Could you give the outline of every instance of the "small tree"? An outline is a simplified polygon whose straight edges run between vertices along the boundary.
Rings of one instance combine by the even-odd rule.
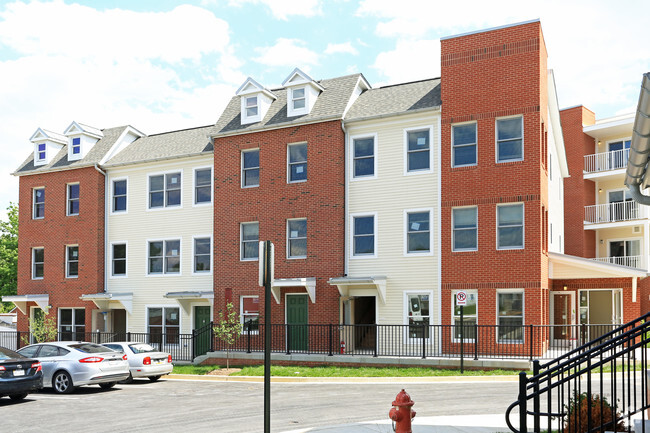
[[[575,392],[573,396],[565,407],[567,411],[567,416],[564,426],[564,431],[568,433],[587,433],[590,419],[592,428],[600,431],[609,430],[607,431],[623,432],[627,430],[621,414],[617,409],[616,405],[611,405],[606,398],[596,394],[581,393]],[[589,417],[589,406],[591,406],[591,417]]]
[[[228,302],[226,306],[226,313],[219,311],[218,318],[213,327],[213,331],[217,339],[225,343],[227,354],[227,369],[229,369],[229,354],[231,346],[235,343],[242,333],[243,329],[238,313],[231,302]]]
[[[29,324],[32,336],[37,343],[52,341],[56,341],[58,335],[58,331],[55,318],[46,316],[38,316],[33,319],[29,318]],[[28,344],[30,343],[28,336],[23,336],[22,339],[23,343]]]

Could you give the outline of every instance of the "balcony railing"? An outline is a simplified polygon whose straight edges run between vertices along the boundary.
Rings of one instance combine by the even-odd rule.
[[[629,154],[629,149],[622,149],[614,151],[588,155],[585,155],[584,159],[585,165],[584,171],[587,173],[593,173],[626,168]]]
[[[644,269],[645,267],[641,256],[621,256],[617,257],[604,257],[594,258],[593,260],[601,262],[615,264],[630,267]]]
[[[640,207],[636,201],[626,201],[599,205],[585,206],[585,223],[592,224],[627,221],[639,219],[645,217],[646,212],[640,209]]]

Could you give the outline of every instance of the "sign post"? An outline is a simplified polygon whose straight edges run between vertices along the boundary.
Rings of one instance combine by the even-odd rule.
[[[259,285],[264,287],[265,291],[264,300],[265,304],[264,317],[264,380],[264,433],[271,433],[270,422],[270,388],[271,366],[271,311],[271,302],[272,296],[271,289],[274,276],[274,246],[272,242],[268,241],[259,241]]]
[[[456,293],[456,303],[460,308],[460,367],[460,371],[462,375],[464,372],[464,305],[466,305],[467,299],[467,295],[465,291],[460,291]]]

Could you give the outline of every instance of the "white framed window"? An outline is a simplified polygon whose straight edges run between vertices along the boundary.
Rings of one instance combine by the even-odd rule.
[[[193,255],[194,259],[193,268],[193,273],[211,273],[212,253],[212,240],[211,236],[204,236],[198,237],[199,236],[193,238]]]
[[[291,89],[292,100],[292,104],[293,110],[301,110],[305,109],[306,105],[306,96],[304,86],[299,88],[295,88]]]
[[[352,173],[351,179],[362,179],[375,178],[377,174],[377,137],[376,134],[371,135],[351,137],[351,157],[352,161],[351,165]]]
[[[127,179],[116,179],[112,181],[112,207],[111,209],[113,213],[123,212],[127,212]]]
[[[79,137],[74,137],[76,138],[72,138],[72,155],[80,155],[81,153],[81,138]]]
[[[243,326],[243,333],[250,333],[252,335],[259,334],[259,296],[249,296],[245,295],[240,297],[240,322]]]
[[[288,183],[303,182],[307,180],[307,143],[296,143],[287,145],[288,161]]]
[[[471,123],[467,123],[452,125],[452,167],[472,166],[477,164],[477,125],[476,121]]]
[[[66,248],[66,278],[77,278],[79,273],[79,245],[67,245]]]
[[[242,165],[242,188],[257,187],[259,186],[259,174],[260,168],[259,149],[252,149],[252,150],[241,151],[242,159],[241,163]]]
[[[45,193],[45,187],[33,188],[33,195],[32,199],[33,205],[33,212],[32,219],[44,219]]]
[[[460,207],[452,209],[452,251],[478,251],[478,209],[475,205],[471,207]]]
[[[149,176],[149,209],[168,207],[175,207],[181,205],[181,172],[174,172]]]
[[[150,335],[150,343],[165,345],[178,345],[181,324],[180,317],[180,311],[178,307],[160,306],[149,306],[147,309],[147,320],[148,332]]]
[[[37,162],[44,163],[47,159],[47,150],[46,143],[40,143],[36,145],[36,158]]]
[[[67,184],[67,216],[79,215],[79,208],[80,186],[78,182],[73,184]]]
[[[111,277],[127,277],[127,242],[116,242],[116,243],[112,243],[111,248],[112,257],[111,260]]]
[[[43,279],[44,275],[44,247],[36,247],[32,249],[32,279]]]
[[[432,209],[428,208],[426,209],[417,209],[405,210],[405,254],[410,255],[430,255],[432,251],[431,222]]]
[[[252,118],[258,116],[259,110],[258,100],[258,96],[258,95],[245,97],[245,118]]]
[[[166,240],[148,241],[148,275],[176,274],[180,274],[181,270],[181,260],[180,239],[175,239],[171,240]]]
[[[518,161],[523,160],[523,116],[517,116],[499,119],[496,119],[496,132],[497,162],[501,162]]]
[[[407,337],[405,341],[415,343],[424,339],[431,339],[431,306],[432,292],[428,291],[419,291],[417,292],[405,292],[405,321],[408,326],[407,331]]]
[[[405,174],[422,173],[432,173],[432,156],[431,147],[432,127],[426,127],[424,128],[410,128],[404,130],[405,148],[406,153],[405,162]]]
[[[307,257],[307,218],[302,218],[300,219],[291,219],[287,220],[287,257],[293,259],[301,259]]]
[[[464,328],[462,329],[463,335],[463,341],[468,342],[473,342],[476,338],[477,310],[478,301],[477,303],[478,291],[476,290],[466,290],[467,297],[466,299],[466,303],[463,307],[463,318]],[[458,291],[452,291],[452,309],[453,341],[456,342],[461,342],[461,320],[460,307],[457,303],[456,295]]]
[[[511,204],[497,205],[497,249],[524,249],[524,203]]]
[[[194,205],[203,204],[208,204],[212,202],[212,170],[211,166],[206,168],[198,168],[194,169]]]
[[[240,223],[240,260],[244,261],[253,260],[258,260],[259,252],[259,222]]]
[[[516,289],[514,290],[497,290],[497,320],[498,330],[497,341],[500,343],[523,343],[524,339],[524,291]]]
[[[85,322],[85,308],[58,308],[60,341],[87,341]]]
[[[351,236],[352,258],[377,258],[376,246],[377,222],[377,213],[371,213],[369,214],[355,214],[351,215],[351,228],[350,232]]]

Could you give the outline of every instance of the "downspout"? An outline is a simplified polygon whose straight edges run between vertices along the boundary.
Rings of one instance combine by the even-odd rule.
[[[348,133],[345,127],[345,123],[341,119],[341,127],[344,133],[344,276],[348,276],[348,250],[349,246],[348,235],[348,223],[349,225],[348,217],[349,201],[348,162]]]
[[[627,166],[625,182],[634,200],[643,205],[650,205],[650,197],[641,193],[641,184],[648,181],[647,174],[648,159],[650,155],[650,73],[644,73],[642,83],[633,130],[633,132]]]
[[[108,230],[108,192],[108,182],[107,173],[103,171],[99,168],[98,164],[94,164],[94,168],[100,173],[104,176],[105,182],[105,187],[104,204],[105,208],[104,213],[104,249],[103,272],[103,276],[104,280],[103,287],[103,292],[107,292],[107,273],[106,266],[107,252]]]

